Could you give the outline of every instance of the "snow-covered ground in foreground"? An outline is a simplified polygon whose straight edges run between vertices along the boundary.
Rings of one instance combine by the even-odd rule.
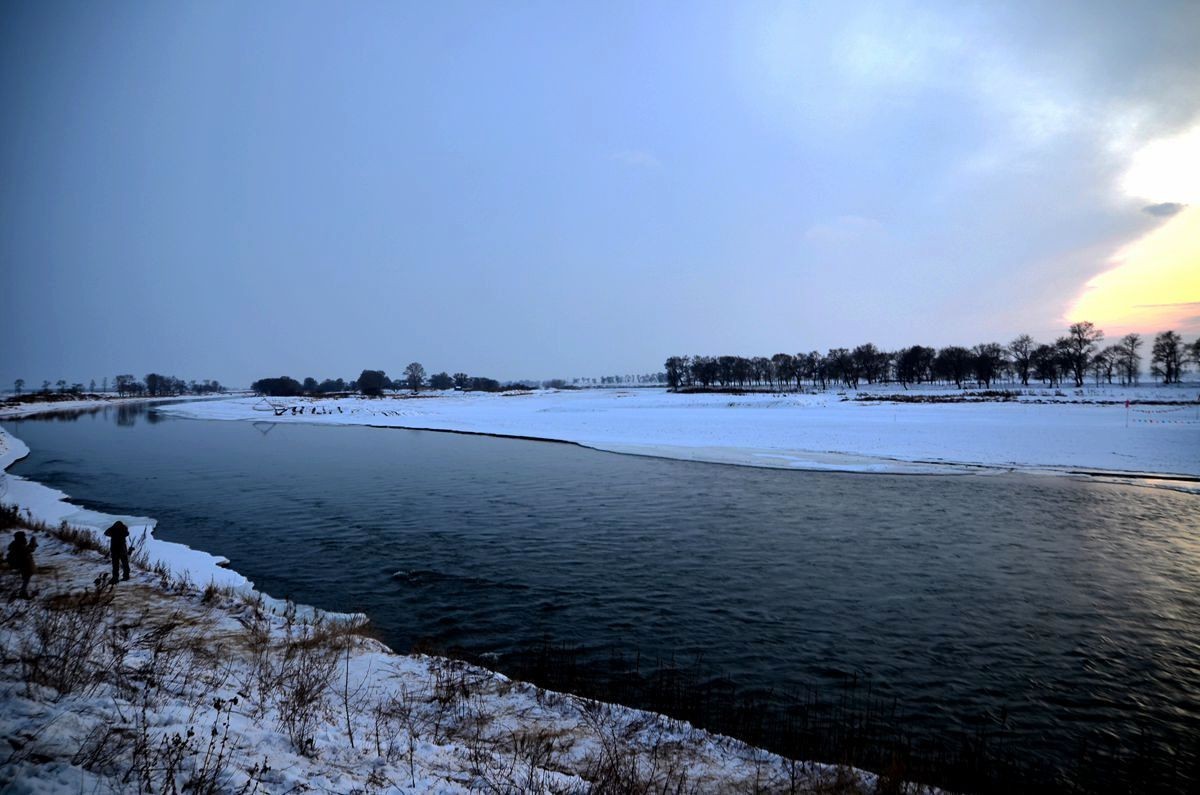
[[[313,623],[270,608],[246,593],[204,592],[140,572],[114,588],[93,583],[109,564],[98,552],[79,550],[41,532],[33,600],[9,599],[0,604],[0,732],[5,745],[0,790],[15,793],[149,791],[296,792],[621,792],[645,782],[652,791],[715,792],[872,791],[877,779],[864,772],[793,761],[658,715],[541,689],[465,663],[420,655],[400,656],[342,624],[318,617]],[[5,570],[4,588],[13,588],[16,577]]]
[[[374,399],[271,398],[284,412],[277,416],[262,398],[241,398],[170,405],[161,411],[194,418],[295,423],[349,424],[467,432],[567,441],[602,450],[691,460],[769,467],[870,472],[918,473],[960,471],[962,466],[1049,471],[1089,470],[1200,477],[1200,387],[1181,387],[1032,389],[1010,402],[910,403],[859,399],[963,394],[949,390],[902,390],[897,387],[814,394],[676,394],[654,389],[564,391],[500,394],[442,392]],[[1151,405],[1149,401],[1173,401],[1172,405]]]
[[[0,738],[9,747],[0,770],[0,790],[17,793],[100,792],[145,788],[238,792],[567,792],[649,790],[710,792],[873,791],[879,782],[867,772],[790,760],[659,715],[547,691],[462,662],[433,657],[396,655],[377,641],[336,629],[360,620],[282,604],[253,591],[249,583],[209,554],[152,539],[153,519],[124,517],[151,562],[166,562],[174,579],[136,568],[132,580],[109,589],[96,584],[109,567],[105,557],[39,532],[32,601],[9,598],[0,603]],[[30,520],[98,534],[118,517],[73,507],[61,492],[8,474],[0,503],[16,506]],[[0,431],[0,469],[29,453],[22,441]],[[4,569],[0,588],[15,595],[17,576]]]

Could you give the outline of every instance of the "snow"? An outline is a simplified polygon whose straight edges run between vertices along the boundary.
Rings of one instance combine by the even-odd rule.
[[[273,686],[289,663],[281,652],[288,642],[320,636],[320,630],[282,612],[271,612],[244,595],[218,594],[205,599],[197,590],[163,586],[145,570],[111,591],[112,603],[101,632],[126,627],[96,652],[95,663],[110,674],[72,690],[33,682],[18,660],[39,642],[30,624],[38,624],[38,608],[71,595],[94,594],[93,575],[106,567],[102,557],[43,535],[38,552],[39,566],[56,572],[53,578],[34,577],[40,591],[31,604],[11,600],[4,606],[6,631],[0,634],[0,733],[14,750],[0,774],[0,788],[7,792],[106,791],[134,767],[128,786],[138,779],[131,748],[116,745],[145,731],[150,735],[143,753],[155,754],[163,739],[178,735],[193,752],[180,767],[177,787],[196,775],[212,737],[222,740],[221,791],[237,791],[257,780],[261,791],[334,791],[431,792],[585,790],[596,760],[615,745],[648,772],[653,764],[702,790],[745,790],[756,780],[776,789],[793,774],[789,760],[665,717],[540,689],[467,664],[437,657],[396,655],[368,637],[341,634],[325,651],[323,697],[312,707],[315,720],[303,735],[313,741],[302,754],[286,728],[287,693]],[[838,771],[824,765],[798,764],[799,779],[810,784],[835,778]],[[122,754],[87,753],[109,729],[108,742]],[[869,790],[876,780],[869,773],[843,771]],[[268,646],[255,647],[254,632],[269,638]],[[265,758],[271,770],[254,770]],[[161,786],[162,768],[153,773]]]
[[[0,421],[47,413],[82,411],[108,406],[160,404],[166,402],[179,401],[181,397],[125,398],[101,397],[82,398],[41,402],[20,402],[14,403],[0,402]],[[206,396],[185,398],[194,401],[199,401],[223,398],[219,395]]]
[[[273,398],[285,411],[278,417],[257,397],[169,405],[161,412],[199,419],[358,425],[452,431],[571,442],[599,450],[688,460],[775,468],[906,473],[961,472],[964,468],[1050,472],[1086,471],[1200,477],[1200,404],[1194,384],[1179,388],[1086,388],[1078,390],[1024,390],[1017,400],[950,403],[905,403],[889,401],[889,397],[962,395],[952,390],[904,390],[893,387],[813,394],[676,394],[657,389],[550,391],[493,394],[444,392],[370,399]],[[1172,401],[1172,405],[1148,405],[1144,401]]]
[[[254,652],[254,637],[264,637],[277,666],[287,667],[287,643],[311,637],[316,626],[353,626],[366,620],[279,602],[255,591],[244,577],[224,567],[223,558],[153,538],[153,518],[107,515],[72,505],[64,493],[8,473],[0,474],[0,503],[14,505],[31,521],[100,533],[120,517],[152,564],[165,563],[171,580],[135,565],[132,580],[102,591],[96,578],[110,569],[106,557],[39,532],[32,602],[12,598],[0,604],[0,736],[13,749],[0,773],[0,790],[18,793],[117,790],[137,780],[138,770],[153,768],[161,788],[170,742],[184,743],[174,785],[182,788],[209,770],[213,748],[220,748],[220,791],[375,791],[380,792],[587,791],[608,762],[656,788],[737,791],[839,786],[860,791],[873,791],[878,779],[868,772],[791,760],[659,715],[545,690],[463,662],[421,655],[401,656],[360,634],[338,652],[333,678],[321,692],[307,745],[286,732],[287,685],[255,690],[252,683],[263,680],[263,654]],[[70,640],[77,632],[45,629],[64,615],[63,600],[89,600],[112,598],[95,641],[66,655],[35,651],[38,643]],[[59,659],[77,656],[98,667],[85,686],[69,692],[30,679],[28,659]],[[0,472],[29,453],[24,442],[0,430]],[[353,418],[372,418],[357,401],[340,401]],[[30,407],[25,413],[62,410],[63,404]],[[143,737],[139,759],[127,739]],[[256,400],[234,400],[221,403],[243,408]],[[170,660],[166,673],[153,670],[163,660]],[[338,682],[349,696],[338,704]],[[77,410],[105,404],[80,401]],[[206,583],[221,589],[205,597]]]
[[[863,771],[790,760],[659,715],[537,688],[462,662],[422,655],[400,656],[355,630],[358,623],[276,604],[247,589],[209,592],[135,568],[130,580],[109,588],[95,580],[109,565],[100,553],[78,549],[47,533],[39,533],[33,599],[0,601],[0,738],[9,746],[0,773],[0,790],[17,793],[97,792],[138,788],[147,776],[162,791],[194,788],[207,775],[219,791],[435,792],[516,791],[585,792],[614,765],[658,791],[784,791],[794,784],[805,790],[843,785],[836,791],[873,791],[878,779]],[[34,675],[31,660],[52,672],[69,656],[71,676]],[[309,717],[302,729],[293,729],[298,711]],[[6,441],[10,456],[21,447],[10,436]],[[293,698],[294,693],[317,693],[309,702]],[[4,587],[13,587],[13,577],[4,571]]]
[[[156,520],[145,517],[99,513],[70,503],[65,493],[36,482],[2,471],[28,454],[28,448],[22,441],[0,430],[0,503],[19,506],[26,517],[33,521],[55,526],[64,522],[73,527],[93,532],[98,540],[106,542],[103,531],[119,518],[129,527],[131,541],[135,552],[145,552],[151,561],[165,564],[175,576],[185,576],[199,584],[212,583],[222,587],[249,588],[251,584],[245,577],[225,567],[229,560],[181,544],[158,539],[153,536]]]
[[[237,790],[257,775],[261,791],[285,791],[300,785],[328,791],[463,792],[490,786],[501,791],[528,785],[585,790],[596,760],[615,744],[644,771],[670,753],[672,774],[701,790],[781,789],[796,769],[788,760],[653,714],[546,691],[459,662],[421,656],[397,656],[377,642],[358,638],[345,658],[343,674],[349,692],[364,694],[346,724],[328,694],[305,754],[283,731],[279,693],[244,693],[258,663],[247,651],[245,628],[266,622],[272,644],[284,644],[298,617],[325,620],[319,610],[295,611],[253,592],[251,584],[212,555],[153,538],[154,519],[105,515],[72,505],[63,493],[7,473],[0,481],[0,502],[18,505],[29,518],[55,525],[63,522],[98,533],[120,517],[151,558],[198,585],[212,583],[226,588],[215,601],[202,599],[195,586],[166,588],[149,572],[139,571],[115,592],[112,625],[134,633],[121,664],[126,673],[145,669],[146,638],[163,627],[163,618],[197,628],[183,648],[223,664],[154,692],[134,675],[105,679],[79,693],[65,694],[21,681],[20,649],[34,637],[20,621],[0,621],[0,734],[16,751],[0,774],[0,788],[16,792],[96,791],[107,788],[102,776],[122,776],[131,762],[118,758],[86,770],[79,751],[98,730],[140,715],[152,744],[194,728],[202,760],[208,729],[230,722],[226,789]],[[496,394],[439,393],[412,398],[276,399],[283,412],[264,411],[260,398],[238,398],[171,404],[159,410],[196,419],[362,425],[452,431],[566,441],[613,452],[754,466],[863,472],[917,473],[1017,469],[1050,472],[1081,470],[1200,477],[1200,407],[1191,391],[1148,388],[1140,390],[1029,391],[1013,402],[910,403],[853,400],[865,394],[888,398],[888,390],[815,394],[674,394],[659,390],[605,390]],[[101,556],[42,537],[33,602],[86,589],[107,566]],[[378,724],[369,705],[405,703],[409,721],[390,730],[402,754],[368,741]],[[29,454],[22,441],[0,431],[0,469]],[[804,762],[799,773],[809,787],[839,775],[831,768]],[[6,409],[0,419],[24,413],[102,406],[85,402]],[[466,694],[445,714],[445,682],[454,681]],[[530,751],[529,738],[547,738],[551,750],[543,759]],[[849,772],[861,790],[877,783],[869,773]],[[1173,400],[1173,405],[1124,405],[1126,401]],[[271,772],[253,771],[262,758],[270,759]],[[6,611],[20,610],[22,602],[9,600]]]

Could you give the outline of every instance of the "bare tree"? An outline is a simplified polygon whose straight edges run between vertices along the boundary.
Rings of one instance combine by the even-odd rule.
[[[977,381],[990,388],[993,380],[1000,374],[1007,364],[1004,354],[1005,348],[997,343],[986,343],[974,347],[972,352],[974,356],[974,369]]]
[[[1099,386],[1103,382],[1112,383],[1113,374],[1116,367],[1119,347],[1114,345],[1104,348],[1093,356],[1089,365],[1089,369],[1093,376],[1095,384]]]
[[[932,380],[932,364],[937,352],[933,349],[918,345],[914,345],[899,351],[896,355],[895,371],[897,379],[906,390],[910,383],[920,383],[924,380]]]
[[[796,375],[796,365],[795,360],[790,354],[784,353],[778,353],[771,357],[771,361],[781,390],[786,387]]]
[[[839,381],[848,388],[857,389],[859,380],[859,373],[855,365],[853,354],[847,348],[835,348],[829,350],[825,357],[826,365],[831,379]]]
[[[1031,366],[1033,376],[1052,387],[1058,386],[1061,376],[1059,352],[1055,346],[1040,344],[1034,348],[1031,354]]]
[[[1090,321],[1083,321],[1071,325],[1067,336],[1060,339],[1059,343],[1066,353],[1070,370],[1074,377],[1076,387],[1082,387],[1090,359],[1096,350],[1098,342],[1102,340],[1104,336],[1103,332],[1095,327]]]
[[[884,380],[891,363],[890,355],[879,351],[873,343],[866,343],[855,348],[851,355],[856,372],[870,384]]]
[[[1163,378],[1163,384],[1179,383],[1183,368],[1184,361],[1182,337],[1171,329],[1160,333],[1156,336],[1152,347],[1151,362],[1151,371],[1153,375]]]
[[[412,362],[404,369],[405,382],[414,394],[418,392],[424,381],[425,377],[425,371],[422,365],[417,362]]]
[[[728,387],[734,380],[738,357],[729,355],[725,355],[716,357],[717,372],[717,379],[722,387]]]
[[[694,356],[691,360],[690,370],[691,370],[693,382],[699,382],[706,388],[712,385],[713,382],[718,380],[719,374],[719,367],[716,360],[712,357],[708,356]]]
[[[22,390],[25,384],[24,379],[19,378],[14,381],[14,390],[16,395],[19,396],[22,394]]]
[[[678,389],[683,383],[690,366],[690,358],[686,356],[672,356],[667,359],[664,366],[666,371],[667,384],[670,389]]]
[[[947,346],[939,351],[934,362],[935,373],[942,379],[954,381],[958,388],[962,388],[965,380],[971,375],[975,364],[975,357],[972,352],[961,346]]]
[[[1139,334],[1131,332],[1123,337],[1117,347],[1118,353],[1118,362],[1122,383],[1128,385],[1136,385],[1139,379],[1141,362],[1141,357],[1138,351],[1143,342]]]
[[[830,376],[830,370],[827,358],[819,352],[814,350],[803,356],[805,374],[811,381],[814,387],[819,383],[822,390],[826,389],[828,379]]]
[[[769,359],[765,357],[755,357],[750,361],[753,380],[760,385],[765,382],[769,387],[773,388],[775,375],[773,362]]]
[[[1012,365],[1023,386],[1028,386],[1028,380],[1031,373],[1032,363],[1032,354],[1037,344],[1029,334],[1021,334],[1009,343],[1008,350],[1012,357]]]

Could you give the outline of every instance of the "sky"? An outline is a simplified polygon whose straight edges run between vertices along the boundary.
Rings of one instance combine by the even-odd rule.
[[[1076,320],[1092,320],[1112,340],[1127,332],[1200,331],[1200,3],[486,2],[6,2],[0,11],[0,385],[156,372],[241,386],[263,376],[355,377],[365,367],[399,375],[407,363],[507,380],[655,372],[670,355],[791,353],[872,342],[881,347],[1007,342],[1022,332],[1050,342]]]

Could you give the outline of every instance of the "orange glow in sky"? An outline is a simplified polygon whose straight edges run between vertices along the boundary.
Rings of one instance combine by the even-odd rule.
[[[1067,321],[1091,320],[1111,338],[1133,331],[1149,334],[1172,328],[1188,337],[1200,333],[1200,207],[1187,207],[1146,235],[1121,249],[1112,259],[1115,267],[1091,279],[1067,314]]]
[[[1150,334],[1171,328],[1187,336],[1200,334],[1200,124],[1181,134],[1151,142],[1136,153],[1120,185],[1126,194],[1150,204],[1174,203],[1183,207],[1159,226],[1117,251],[1111,259],[1113,267],[1090,280],[1066,314],[1066,321],[1091,320],[1111,338],[1132,331]]]

